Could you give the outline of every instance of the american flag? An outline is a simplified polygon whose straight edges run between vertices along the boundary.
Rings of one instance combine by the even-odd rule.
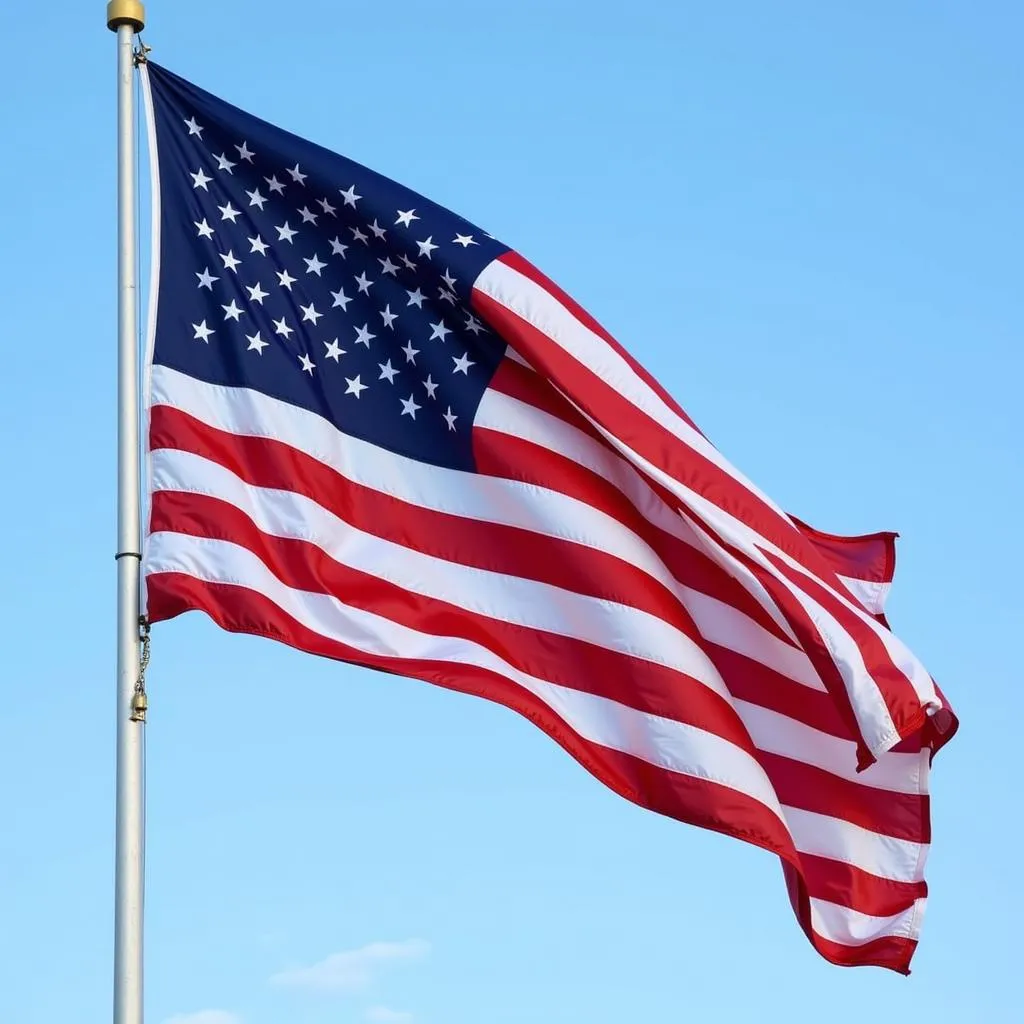
[[[894,534],[847,538],[821,534],[788,515],[729,464],[657,382],[584,310],[527,261],[479,227],[371,170],[249,115],[150,62],[142,74],[154,159],[155,265],[147,372],[150,511],[144,563],[148,617],[154,623],[199,608],[228,630],[265,635],[313,653],[418,678],[499,702],[530,718],[607,786],[646,808],[745,840],[779,854],[798,922],[821,955],[838,965],[874,964],[906,972],[917,942],[927,893],[923,872],[930,837],[928,779],[932,754],[954,732],[957,721],[925,668],[889,629],[881,612],[893,572]]]

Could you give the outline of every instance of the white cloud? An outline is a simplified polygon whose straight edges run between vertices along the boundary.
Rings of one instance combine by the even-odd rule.
[[[366,1013],[366,1019],[377,1024],[411,1024],[414,1019],[413,1014],[407,1012],[394,1010],[384,1006],[373,1006]]]
[[[414,939],[400,942],[375,942],[354,950],[336,953],[311,966],[288,969],[273,976],[270,983],[278,985],[320,992],[351,992],[363,990],[371,984],[379,972],[390,964],[419,959],[427,954],[430,946],[422,940]]]
[[[204,1010],[199,1012],[176,1015],[166,1020],[164,1024],[242,1024],[242,1018],[238,1015],[224,1010]]]

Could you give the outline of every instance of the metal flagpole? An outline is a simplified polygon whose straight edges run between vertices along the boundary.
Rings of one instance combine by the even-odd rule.
[[[134,134],[135,129],[133,36],[144,26],[144,6],[136,0],[112,0],[107,6],[107,26],[117,34],[118,232],[118,419],[117,634],[117,722],[114,987],[113,1024],[143,1024],[143,907],[144,885],[144,744],[145,696],[141,688],[140,553],[139,378],[137,327],[136,196]]]

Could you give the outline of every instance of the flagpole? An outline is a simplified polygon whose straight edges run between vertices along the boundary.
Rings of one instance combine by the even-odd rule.
[[[144,6],[136,0],[112,0],[107,6],[107,26],[117,34],[118,373],[117,656],[117,706],[114,989],[113,1024],[143,1024],[143,907],[144,885],[144,695],[139,688],[141,656],[139,579],[141,559],[139,437],[139,380],[137,322],[138,287],[136,257],[136,156],[134,146],[134,35],[144,27]]]

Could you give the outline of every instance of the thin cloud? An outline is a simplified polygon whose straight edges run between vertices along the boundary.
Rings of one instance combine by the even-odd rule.
[[[366,1020],[379,1024],[412,1024],[414,1018],[412,1013],[394,1010],[384,1006],[374,1006],[367,1010],[366,1015]]]
[[[234,1013],[222,1010],[204,1010],[193,1013],[179,1014],[166,1020],[163,1024],[243,1024],[241,1017]]]
[[[370,986],[380,972],[393,964],[421,959],[429,952],[429,945],[422,940],[414,939],[400,942],[375,942],[354,950],[338,952],[317,963],[308,966],[289,969],[275,974],[271,979],[272,984],[315,992],[343,993],[361,991]]]

